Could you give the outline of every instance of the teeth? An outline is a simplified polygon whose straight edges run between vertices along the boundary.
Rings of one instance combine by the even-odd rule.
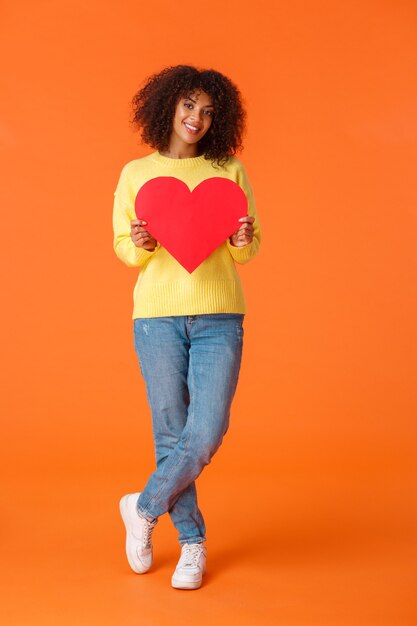
[[[187,123],[185,123],[186,126],[192,130],[198,131],[199,129],[197,127],[193,127],[193,126]]]

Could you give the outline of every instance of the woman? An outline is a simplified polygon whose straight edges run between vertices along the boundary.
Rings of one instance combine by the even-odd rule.
[[[173,587],[183,589],[199,589],[206,566],[205,524],[197,502],[195,480],[217,450],[228,427],[230,408],[237,383],[241,359],[245,306],[243,294],[235,263],[246,263],[258,253],[260,233],[252,191],[242,164],[234,155],[240,149],[245,117],[239,92],[230,79],[213,70],[199,70],[190,66],[174,66],[150,77],[133,99],[134,121],[141,131],[143,141],[156,150],[149,155],[130,162],[123,168],[115,194],[113,221],[115,253],[126,265],[141,268],[134,292],[134,326],[135,346],[151,410],[157,467],[141,492],[125,495],[120,502],[120,510],[126,529],[126,553],[131,568],[138,573],[145,573],[152,565],[152,533],[160,515],[168,512],[179,533],[181,555],[171,581]],[[207,179],[226,178],[240,186],[247,198],[248,212],[239,219],[240,226],[190,274],[147,229],[147,223],[140,214],[141,204],[135,197],[146,182],[160,177],[171,177],[184,182],[190,191]]]

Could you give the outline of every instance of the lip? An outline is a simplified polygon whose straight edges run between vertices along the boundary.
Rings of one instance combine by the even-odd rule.
[[[184,122],[183,123],[188,133],[194,135],[198,134],[201,130],[201,128],[197,127],[196,127],[193,125],[188,124],[190,123]]]

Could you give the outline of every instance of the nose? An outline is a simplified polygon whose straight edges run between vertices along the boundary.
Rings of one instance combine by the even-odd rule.
[[[197,120],[195,121],[200,121],[202,117],[202,111],[195,108],[191,111],[190,118],[190,119]]]

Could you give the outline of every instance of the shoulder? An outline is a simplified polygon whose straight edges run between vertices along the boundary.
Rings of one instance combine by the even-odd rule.
[[[153,152],[147,156],[132,160],[126,163],[122,168],[115,193],[126,196],[134,194],[146,181],[158,175],[158,168],[153,159]]]
[[[235,156],[231,156],[223,167],[224,172],[227,177],[233,180],[242,187],[245,191],[250,188],[250,184],[245,167],[241,160]]]
[[[229,156],[228,160],[224,166],[223,167],[227,170],[235,172],[239,172],[244,171],[244,166],[242,162],[238,157],[234,156]]]
[[[153,160],[153,153],[148,155],[140,158],[134,159],[128,162],[123,166],[121,171],[121,175],[128,177],[129,176],[136,175],[137,173],[154,165]]]
[[[243,162],[239,158],[235,156],[231,156],[228,160],[224,167],[229,172],[235,176],[239,181],[247,178],[247,174],[245,166]]]

